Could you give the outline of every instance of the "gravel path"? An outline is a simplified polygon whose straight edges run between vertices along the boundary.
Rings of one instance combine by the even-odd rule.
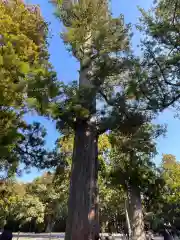
[[[19,234],[15,233],[13,235],[13,240],[17,240],[19,238],[19,240],[44,240],[52,238],[50,239],[55,240],[62,240],[64,239],[64,235],[66,234],[62,233],[52,233],[51,235],[46,233],[41,234],[27,233],[20,233],[18,237],[18,235]],[[115,235],[115,239],[118,240],[122,240],[122,238],[119,233],[118,235]],[[158,240],[162,240],[165,238],[161,237],[156,237],[153,239]]]

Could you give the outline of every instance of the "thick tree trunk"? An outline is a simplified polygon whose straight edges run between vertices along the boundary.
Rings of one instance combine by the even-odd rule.
[[[66,227],[66,231],[65,240],[95,240],[99,233],[98,218],[98,190],[97,183],[98,175],[97,140],[98,142],[96,131],[94,127],[89,123],[85,122],[77,125],[75,133],[75,137],[73,154],[72,165],[72,169],[70,187],[70,193],[68,207],[68,217]]]
[[[141,197],[139,188],[131,187],[129,189],[129,212],[132,229],[132,240],[145,240],[146,238],[146,236],[144,228],[144,220],[142,208]]]

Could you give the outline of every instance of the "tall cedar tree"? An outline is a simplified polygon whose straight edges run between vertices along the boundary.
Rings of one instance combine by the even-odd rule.
[[[97,184],[98,176],[98,145],[97,147],[99,133],[105,131],[106,126],[102,131],[100,121],[101,115],[96,104],[96,100],[101,97],[104,90],[112,89],[112,82],[110,79],[122,72],[125,65],[125,54],[129,50],[128,27],[125,26],[122,15],[118,18],[114,18],[109,14],[107,1],[103,0],[82,0],[72,4],[70,1],[56,2],[57,11],[57,15],[66,27],[62,37],[68,49],[72,54],[80,63],[79,78],[79,83],[73,82],[72,86],[64,86],[62,94],[52,106],[52,115],[58,122],[57,124],[59,128],[69,126],[73,128],[75,133],[74,146],[72,162],[72,169],[70,185],[70,194],[68,208],[68,217],[66,227],[66,240],[74,240],[97,239],[99,234],[98,215],[98,188]]]

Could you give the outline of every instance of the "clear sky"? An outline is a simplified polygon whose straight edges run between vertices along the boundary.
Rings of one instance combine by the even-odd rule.
[[[50,29],[52,37],[49,41],[49,50],[51,57],[51,61],[54,67],[58,74],[58,78],[63,81],[67,82],[78,79],[78,63],[70,55],[66,50],[59,36],[61,30],[61,26],[58,20],[53,15],[54,10],[52,5],[48,3],[48,0],[26,0],[26,2],[40,5],[42,13],[46,21],[50,23]],[[159,154],[155,160],[156,163],[160,163],[162,155],[162,153],[169,153],[174,154],[180,161],[180,151],[179,140],[180,136],[179,119],[174,119],[174,115],[172,111],[168,110],[159,116],[156,122],[161,124],[164,123],[168,124],[168,131],[165,138],[160,138],[158,141],[158,148]],[[147,9],[152,5],[152,0],[112,0],[111,8],[114,15],[124,14],[125,20],[128,24],[130,22],[133,24],[137,23],[140,14],[136,6],[139,6]],[[32,116],[26,116],[27,122],[39,121],[46,127],[48,134],[47,139],[46,137],[47,146],[50,150],[53,148],[55,140],[56,140],[59,134],[56,130],[54,123],[42,117]],[[42,173],[35,169],[31,169],[31,173],[27,174],[24,173],[21,180],[26,181],[31,181],[35,177]],[[137,52],[136,45],[138,44],[140,36],[136,30],[133,37],[133,46]]]

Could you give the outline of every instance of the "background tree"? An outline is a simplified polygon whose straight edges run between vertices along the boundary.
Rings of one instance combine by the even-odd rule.
[[[11,107],[15,108],[18,110],[24,109],[27,105],[27,101],[35,102],[42,104],[46,103],[43,100],[48,100],[48,98],[54,96],[53,90],[55,90],[54,80],[55,74],[52,70],[52,66],[49,62],[49,55],[47,49],[48,26],[45,22],[41,15],[39,7],[34,5],[27,5],[22,1],[18,0],[18,1],[11,0],[9,1],[1,1],[0,5],[1,19],[0,28],[1,26],[0,67],[1,80],[0,84],[1,98],[1,106],[2,110]],[[39,106],[40,109],[42,106]]]
[[[57,91],[55,80],[56,75],[53,71],[51,64],[49,62],[49,56],[47,48],[48,27],[41,15],[40,10],[37,6],[33,5],[30,6],[19,0],[17,1],[12,0],[8,1],[0,1],[0,14],[1,18],[0,25],[1,30],[0,41],[0,123],[0,165],[2,171],[9,169],[13,170],[17,168],[20,157],[19,159],[20,152],[16,150],[21,148],[21,154],[23,150],[21,147],[24,141],[25,136],[28,131],[34,127],[27,124],[23,121],[23,115],[29,111],[29,107],[36,107],[37,111],[42,111]]]
[[[7,133],[8,135],[2,137],[1,147],[2,151],[0,156],[1,164],[1,179],[5,179],[14,176],[17,172],[19,175],[19,164],[20,162],[25,164],[25,168],[31,167],[33,163],[37,161],[42,161],[47,154],[47,152],[44,147],[45,143],[45,139],[46,133],[45,129],[38,123],[35,122],[31,124],[27,124],[23,121],[21,120],[22,129],[13,129],[14,131]],[[15,141],[10,144],[9,142],[13,140]]]
[[[43,203],[44,207],[44,216],[43,220],[44,226],[46,232],[51,232],[57,220],[59,220],[64,217],[67,202],[64,199],[66,195],[65,192],[65,184],[63,183],[64,184],[59,185],[59,186],[58,190],[54,181],[55,175],[54,173],[48,172],[43,175],[39,178],[36,179],[31,183],[27,186],[27,193],[32,196],[38,197],[41,202]],[[67,181],[67,178],[63,180]],[[60,188],[61,185],[63,185],[62,186],[61,190]]]
[[[179,223],[180,215],[179,208],[180,190],[179,192],[180,186],[179,178],[180,176],[180,164],[173,155],[169,154],[164,154],[162,160],[163,174],[166,184],[166,192],[165,190],[163,201],[164,199],[163,212],[163,218],[165,223],[170,222],[172,226],[178,227],[179,229]]]
[[[24,197],[19,200],[16,206],[17,207],[16,212],[16,218],[19,222],[20,220],[21,225],[24,225],[28,223],[30,225],[29,227],[29,231],[32,232],[33,230],[36,231],[37,225],[38,224],[42,224],[44,221],[45,206],[44,205],[40,200],[39,198],[32,195],[30,195],[26,194]]]
[[[142,201],[142,194],[148,196],[149,201],[154,200],[156,196],[157,192],[161,187],[162,181],[159,173],[158,175],[158,170],[152,161],[152,157],[156,154],[156,147],[155,140],[159,135],[163,133],[163,129],[159,126],[155,126],[148,122],[148,119],[140,113],[135,115],[133,112],[130,119],[124,122],[124,126],[120,125],[119,129],[112,133],[111,137],[112,147],[113,150],[111,159],[112,163],[112,170],[111,174],[113,182],[122,186],[127,195],[128,206],[128,210],[130,218],[130,223],[132,231],[132,239],[145,239],[144,213]],[[130,125],[138,117],[144,119],[142,122],[139,122],[139,126],[134,126]]]
[[[174,155],[170,154],[163,154],[162,161],[162,166],[164,169],[169,166],[174,166],[172,165],[176,164],[176,157]]]
[[[16,218],[16,214],[17,206],[19,201],[25,194],[26,193],[24,184],[17,183],[14,179],[9,179],[5,181],[1,181],[0,188],[0,194],[1,198],[0,205],[0,224],[1,228],[3,228],[5,224],[12,220]]]
[[[153,230],[158,232],[162,230],[164,224],[171,224],[172,228],[176,230],[180,228],[179,223],[179,186],[179,181],[177,178],[179,174],[179,163],[176,159],[176,157],[171,154],[163,154],[163,156],[161,166],[161,176],[163,179],[164,183],[164,187],[161,189],[160,194],[156,200],[156,201],[151,202],[148,201],[146,205],[149,212],[150,213],[146,216],[146,220],[150,223],[150,226]],[[156,209],[156,211],[153,210]]]
[[[100,173],[99,180],[99,215],[101,232],[115,233],[120,233],[124,232],[127,233],[125,214],[125,203],[124,205],[125,198],[125,194],[121,186],[117,187],[118,186],[112,186],[112,185],[108,176],[108,172],[106,172],[106,177]]]

